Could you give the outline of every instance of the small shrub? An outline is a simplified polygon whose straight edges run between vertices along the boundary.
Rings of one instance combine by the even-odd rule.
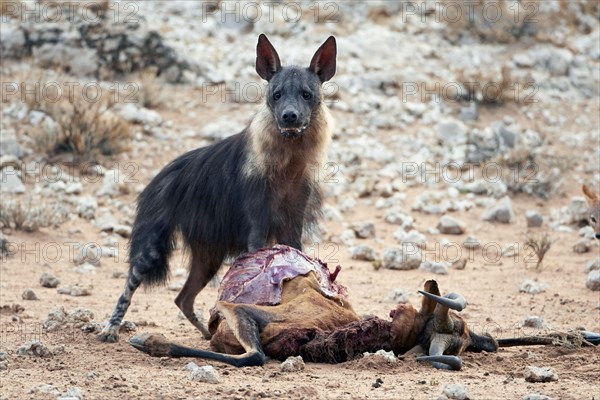
[[[66,220],[68,212],[61,201],[50,202],[43,202],[41,199],[30,196],[24,199],[3,199],[0,203],[0,223],[3,228],[10,228],[27,232],[33,232],[45,227],[57,226]]]
[[[536,261],[535,269],[540,270],[545,256],[552,246],[553,242],[547,233],[546,233],[541,236],[531,237],[527,237],[525,244],[525,249],[530,249],[535,257]],[[527,264],[527,257],[525,260]]]
[[[30,96],[26,98],[29,109],[44,112],[50,119],[43,119],[41,123],[30,130],[30,134],[38,151],[45,153],[50,157],[67,153],[74,155],[76,161],[97,161],[102,156],[111,156],[122,152],[127,149],[132,136],[129,123],[116,114],[112,110],[114,103],[105,97],[95,102],[88,101],[80,94],[76,93],[72,96],[63,96],[60,101],[52,102],[43,97]]]
[[[165,100],[163,91],[164,89],[164,82],[156,74],[156,69],[152,68],[141,71],[139,75],[139,83],[138,100],[144,107],[152,109],[157,108],[163,105]]]

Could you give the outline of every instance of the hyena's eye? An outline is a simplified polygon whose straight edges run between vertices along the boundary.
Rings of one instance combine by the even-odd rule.
[[[303,99],[308,100],[310,100],[312,97],[312,93],[308,92],[309,91],[304,91],[302,94]]]
[[[590,221],[594,224],[596,224],[596,218],[594,216],[590,216]]]
[[[276,101],[280,99],[281,97],[281,92],[278,91],[273,93],[273,99]]]

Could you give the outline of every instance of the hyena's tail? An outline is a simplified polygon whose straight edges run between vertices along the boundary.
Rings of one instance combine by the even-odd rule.
[[[168,279],[169,273],[169,257],[175,247],[175,242],[172,228],[169,223],[160,218],[156,219],[149,219],[142,218],[139,213],[132,230],[129,253],[130,271],[140,278],[142,284],[147,287],[163,284]]]

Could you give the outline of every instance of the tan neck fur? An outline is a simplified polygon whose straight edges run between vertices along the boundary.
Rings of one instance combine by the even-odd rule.
[[[312,117],[309,126],[302,136],[294,139],[286,139],[282,137],[278,130],[275,118],[267,106],[263,104],[253,119],[247,131],[250,142],[250,157],[245,170],[246,174],[259,173],[266,177],[272,178],[283,175],[304,175],[309,167],[323,168],[327,156],[326,152],[331,139],[334,126],[334,121],[326,105],[322,101]]]

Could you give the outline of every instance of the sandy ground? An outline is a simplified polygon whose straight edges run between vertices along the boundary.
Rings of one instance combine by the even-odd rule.
[[[0,397],[4,399],[57,397],[31,392],[31,388],[50,383],[62,394],[71,386],[81,387],[85,398],[243,399],[248,398],[305,398],[430,399],[440,395],[445,384],[461,383],[473,399],[519,399],[532,392],[562,399],[590,399],[600,397],[600,350],[593,348],[540,347],[501,349],[495,354],[464,354],[464,368],[459,372],[439,371],[410,359],[392,365],[360,359],[337,365],[308,364],[302,372],[280,373],[278,361],[269,361],[265,366],[239,369],[213,362],[221,377],[218,384],[192,382],[183,368],[190,360],[152,358],[135,350],[126,341],[135,333],[123,333],[117,344],[99,343],[94,336],[73,328],[48,333],[42,330],[42,324],[50,310],[62,305],[68,311],[78,306],[90,309],[100,321],[108,317],[124,284],[124,278],[112,278],[115,271],[126,271],[126,238],[119,243],[120,259],[104,258],[95,275],[78,274],[68,255],[67,242],[101,242],[99,229],[87,221],[75,218],[56,229],[44,229],[33,234],[11,231],[9,237],[20,251],[1,262],[0,306],[19,304],[25,309],[16,314],[4,308],[0,315],[0,350],[9,353],[8,369],[0,372]],[[550,209],[567,205],[571,196],[578,195],[578,183],[568,181],[561,195],[545,202],[522,194],[512,198],[517,220],[509,225],[496,225],[480,221],[481,209],[458,215],[467,225],[467,234],[458,236],[428,235],[427,258],[440,257],[442,238],[461,244],[468,234],[474,234],[489,250],[462,251],[471,258],[464,270],[451,270],[448,275],[433,275],[420,271],[375,270],[369,262],[351,260],[346,246],[325,241],[317,245],[309,245],[305,252],[320,257],[332,267],[339,263],[343,268],[338,280],[347,286],[353,306],[359,314],[373,314],[385,318],[394,304],[389,295],[395,287],[410,290],[410,303],[419,305],[418,291],[427,279],[437,279],[443,292],[458,291],[469,300],[469,306],[462,314],[476,331],[489,331],[498,338],[540,333],[532,328],[521,328],[522,320],[529,315],[542,316],[550,331],[563,331],[579,327],[600,331],[600,294],[586,289],[584,265],[599,253],[597,242],[589,254],[575,254],[571,248],[578,238],[577,233],[550,232],[554,242],[541,271],[524,262],[530,255],[523,247],[526,230],[524,211],[534,208],[548,215]],[[177,293],[165,287],[136,293],[126,319],[138,324],[137,332],[159,332],[178,342],[203,347],[208,345],[189,323],[178,316],[179,311],[173,301]],[[381,250],[396,243],[392,236],[396,226],[382,223],[382,212],[360,200],[349,221],[371,220],[376,223],[377,240],[356,240]],[[163,117],[192,128],[224,109],[250,115],[252,106],[208,105],[208,112],[192,117],[180,99],[162,112]],[[93,285],[91,297],[70,297],[39,285],[39,277],[45,270],[59,277],[62,286],[79,282]],[[170,145],[154,137],[148,137],[149,152],[156,151],[154,166],[158,168],[188,148],[195,147],[194,139],[184,140],[184,146]],[[19,357],[14,352],[21,343],[39,338],[56,353],[50,358]],[[560,380],[550,383],[526,383],[523,377],[523,369],[530,365],[555,368]],[[535,295],[519,293],[519,284],[526,278],[536,279],[550,285],[545,292]],[[215,303],[216,288],[207,288],[197,297],[196,306],[205,312]],[[439,217],[412,212],[416,228],[421,232],[436,224]],[[522,249],[517,257],[497,257],[495,250],[515,241]],[[26,301],[21,298],[23,289],[34,288],[40,301]],[[172,271],[183,266],[185,261],[179,250],[172,259]],[[422,188],[407,188],[406,210]],[[344,227],[327,221],[329,236],[341,232]],[[120,197],[123,203],[134,204],[135,193]],[[85,193],[94,193],[101,184],[86,184]],[[371,386],[379,378],[384,381],[380,388]],[[140,176],[140,183],[147,183],[149,176]],[[171,283],[185,278],[173,276]],[[206,365],[203,360],[193,360],[199,365]],[[196,95],[192,92],[178,98]]]

